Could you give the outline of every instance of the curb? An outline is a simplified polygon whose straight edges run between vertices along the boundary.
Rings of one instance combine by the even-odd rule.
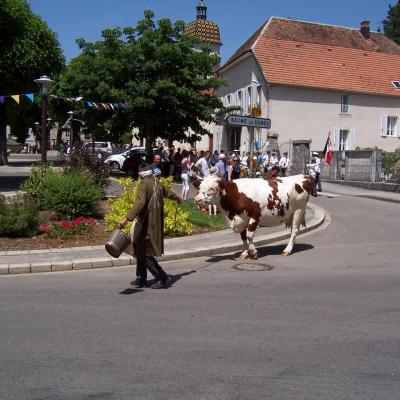
[[[117,259],[110,256],[83,258],[73,260],[68,258],[51,262],[49,261],[25,262],[5,264],[0,264],[0,275],[4,276],[7,275],[40,273],[105,268],[118,267],[136,264],[135,258],[124,254]],[[189,251],[176,252],[172,254],[168,254],[157,258],[160,261],[169,261],[180,260],[190,258],[211,256],[238,251],[243,249],[243,245],[240,239],[231,245],[199,248]],[[102,246],[85,246],[87,247],[66,248],[42,250],[14,251],[5,252],[1,255],[24,255],[44,253],[73,253],[83,249],[99,250],[105,248]],[[308,222],[309,226],[300,229],[298,236],[313,230],[322,225],[325,220],[325,210],[320,207],[310,203],[308,206],[313,212],[313,218]],[[284,232],[280,232],[264,235],[259,239],[254,241],[256,246],[262,246],[290,238],[290,232]]]

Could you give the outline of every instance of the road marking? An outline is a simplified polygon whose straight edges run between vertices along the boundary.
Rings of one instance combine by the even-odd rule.
[[[319,195],[324,195],[330,198],[340,197],[340,194],[335,194],[327,192],[319,192]]]

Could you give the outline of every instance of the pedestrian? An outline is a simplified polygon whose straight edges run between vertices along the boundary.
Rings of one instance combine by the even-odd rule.
[[[316,178],[317,190],[318,192],[322,192],[322,189],[320,177],[321,167],[321,161],[319,157],[318,158],[319,153],[317,152],[312,152],[312,156],[315,158],[317,166],[316,167]]]
[[[193,168],[193,162],[191,162],[189,154],[187,150],[183,150],[182,153],[181,169],[182,173],[181,172],[182,186],[182,199],[187,201],[187,197],[189,192],[190,187],[189,186],[189,174],[191,171],[192,166]]]
[[[218,150],[215,150],[210,159],[211,166],[214,166],[219,160],[219,154]]]
[[[279,163],[279,159],[278,159],[276,151],[272,151],[271,155],[269,159],[269,165],[275,165]]]
[[[291,164],[290,160],[288,156],[288,152],[284,152],[283,155],[279,161],[279,165],[281,169],[282,176],[287,176],[288,173],[290,169]]]
[[[216,167],[218,172],[217,171],[218,176],[224,180],[226,180],[226,158],[225,154],[221,153],[219,156],[219,159],[215,166]]]
[[[313,156],[313,158],[311,158],[310,162],[307,166],[309,174],[312,187],[311,188],[311,195],[315,197],[317,197],[316,184],[316,173],[318,165],[316,160]]]
[[[229,181],[240,178],[241,169],[240,160],[236,155],[232,160],[229,161],[228,166],[227,178],[228,180]]]
[[[149,165],[153,172],[153,175],[158,176],[159,176],[162,174],[163,168],[161,160],[161,155],[159,154],[154,154],[153,159],[153,163]]]
[[[199,158],[195,165],[195,166],[199,172],[201,177],[204,178],[205,178],[210,175],[210,167],[211,167],[209,159],[210,159],[210,153],[209,151],[205,151],[204,153],[204,157]]]
[[[153,289],[165,288],[170,280],[170,278],[159,264],[155,257],[163,255],[164,249],[164,238],[163,233],[164,229],[164,197],[170,198],[180,203],[181,201],[180,197],[165,187],[159,180],[154,177],[152,168],[145,163],[140,165],[139,170],[139,174],[140,182],[137,189],[137,197],[134,205],[125,217],[118,222],[118,226],[121,230],[128,221],[133,221],[137,218],[139,219],[141,228],[139,233],[135,232],[135,237],[133,241],[133,249],[137,262],[136,279],[130,283],[137,288],[148,287],[147,278],[147,269],[155,277],[156,282],[149,286]]]

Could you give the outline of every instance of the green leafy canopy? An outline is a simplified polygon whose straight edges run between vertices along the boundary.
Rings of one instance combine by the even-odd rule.
[[[215,66],[219,61],[219,57],[206,47],[202,51],[194,50],[195,39],[184,34],[184,23],[180,21],[173,22],[169,19],[165,18],[155,22],[153,11],[145,11],[144,18],[134,27],[107,29],[102,32],[102,41],[88,42],[81,38],[76,41],[83,52],[72,60],[63,74],[59,84],[60,94],[66,96],[78,95],[97,102],[125,102],[126,108],[112,113],[106,110],[78,109],[80,118],[87,122],[88,129],[95,130],[100,125],[107,131],[110,139],[119,137],[130,128],[138,127],[141,136],[151,139],[158,137],[174,140],[188,140],[187,133],[189,129],[197,139],[208,132],[200,122],[212,122],[215,109],[223,107],[220,100],[211,93],[224,83],[214,73]]]

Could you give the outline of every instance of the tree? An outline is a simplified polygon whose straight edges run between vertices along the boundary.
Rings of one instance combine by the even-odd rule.
[[[64,58],[55,33],[50,30],[46,23],[42,21],[40,17],[33,13],[25,0],[1,0],[0,5],[0,94],[4,96],[24,93],[37,92],[38,88],[32,81],[42,75],[49,75],[55,78],[64,66]],[[7,147],[6,124],[16,122],[19,126],[19,130],[27,129],[37,117],[34,117],[34,113],[39,113],[40,108],[27,109],[24,104],[18,105],[12,100],[7,99],[0,107],[0,165],[7,163]],[[15,120],[14,116],[19,113],[20,117]]]
[[[382,21],[385,35],[394,41],[398,44],[400,44],[400,0],[393,6],[389,4],[389,9],[387,18]]]
[[[77,41],[83,52],[69,63],[60,82],[60,93],[67,96],[75,93],[97,102],[123,102],[126,108],[110,113],[105,110],[79,109],[81,117],[92,127],[99,123],[106,128],[111,136],[118,137],[129,128],[135,127],[139,128],[139,135],[146,138],[147,147],[158,137],[180,141],[197,139],[208,132],[200,122],[212,122],[215,109],[223,107],[220,100],[210,93],[224,83],[214,75],[213,69],[219,58],[208,48],[198,51],[194,50],[195,39],[184,34],[184,24],[181,20],[173,23],[168,19],[161,19],[155,24],[153,11],[145,11],[143,20],[139,21],[135,27],[109,29],[102,32],[102,40],[92,43],[86,42],[83,38]],[[188,137],[189,128],[193,137]]]

